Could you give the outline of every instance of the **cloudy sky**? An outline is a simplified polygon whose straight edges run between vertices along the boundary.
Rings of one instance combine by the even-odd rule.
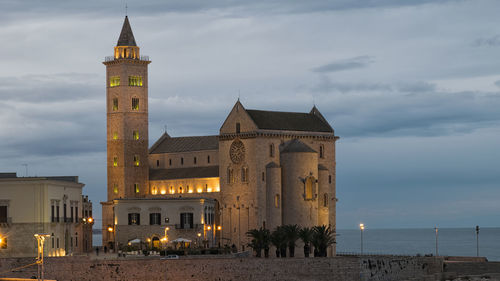
[[[219,0],[159,0],[145,1],[129,0],[128,13],[136,41],[140,45],[142,54],[150,56],[150,143],[154,142],[167,126],[169,134],[176,136],[215,134],[238,96],[247,108],[306,112],[315,104],[331,123],[341,138],[337,145],[337,163],[338,229],[354,228],[362,221],[370,228],[417,227],[449,227],[498,226],[500,207],[500,34],[500,1],[334,0],[263,0],[241,1]],[[113,52],[124,19],[125,1],[0,0],[0,139],[0,171],[27,175],[24,164],[28,164],[28,175],[78,175],[86,186],[84,191],[93,200],[95,212],[100,216],[100,202],[106,200],[105,69],[101,62]]]

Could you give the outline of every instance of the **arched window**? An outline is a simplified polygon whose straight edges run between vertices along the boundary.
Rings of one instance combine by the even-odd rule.
[[[113,186],[113,190],[114,194],[118,194],[118,184],[115,183]]]
[[[327,193],[326,192],[323,196],[323,207],[328,207],[328,199],[329,197]]]
[[[184,159],[182,157],[181,159],[181,165],[185,164],[184,163]]]
[[[314,190],[314,177],[310,176],[311,177],[307,177],[305,183],[305,189],[304,196],[305,200],[312,200],[314,195],[313,196]]]
[[[248,167],[242,167],[241,174],[241,181],[245,183],[249,182],[248,181]]]
[[[179,188],[179,193],[183,193],[183,188],[181,185]]]
[[[139,98],[132,98],[132,110],[137,110],[135,111],[139,110]]]
[[[240,123],[236,123],[236,133],[240,133]]]
[[[329,175],[329,184],[333,183],[332,182],[332,177],[333,176]]]
[[[275,149],[274,144],[270,144],[269,147],[269,155],[270,157],[274,157],[275,153]]]
[[[140,191],[139,188],[139,184],[135,183],[134,186],[134,190],[137,195]]]
[[[274,204],[276,208],[279,208],[280,206],[280,195],[278,194],[276,194],[274,200]]]
[[[158,168],[160,165],[160,160],[157,160],[156,164]]]
[[[118,166],[118,158],[119,157],[115,156],[113,158],[113,166],[116,167]]]
[[[232,168],[228,168],[227,171],[227,180],[228,184],[234,183],[234,175],[233,170]]]
[[[151,194],[154,195],[156,195],[158,192],[158,190],[156,186],[153,186],[151,190]]]
[[[320,144],[320,158],[324,158],[324,145],[322,144]]]
[[[207,163],[210,163],[210,155],[208,155],[207,158]]]
[[[197,157],[194,157],[193,162],[196,166],[197,163]]]
[[[139,156],[138,155],[134,155],[134,164],[135,166],[139,166],[140,162],[139,160]]]
[[[174,194],[175,192],[173,186],[170,186],[169,190],[170,188],[170,194]]]
[[[113,132],[113,138],[112,136],[113,140],[117,140],[118,138],[118,133],[117,132]]]
[[[139,140],[139,132],[137,131],[133,131],[133,140]]]

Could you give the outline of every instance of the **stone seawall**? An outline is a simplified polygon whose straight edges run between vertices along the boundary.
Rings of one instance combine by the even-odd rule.
[[[198,280],[231,281],[250,280],[269,281],[273,280],[302,281],[312,280],[317,281],[327,280],[340,281],[363,281],[430,280],[425,276],[433,276],[442,272],[442,260],[437,258],[380,256],[374,257],[352,257],[267,259],[247,258],[219,258],[164,260],[150,258],[140,259],[95,260],[85,257],[45,258],[45,278],[61,281],[85,281],[144,280],[148,281],[185,280],[191,281]],[[0,259],[0,272],[32,263],[33,259],[22,258],[20,259]],[[33,266],[18,271],[1,274],[0,277],[8,277],[29,278],[36,276],[37,268]]]

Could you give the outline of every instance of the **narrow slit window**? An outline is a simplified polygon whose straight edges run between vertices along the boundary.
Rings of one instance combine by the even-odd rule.
[[[236,133],[240,133],[241,129],[240,131],[241,127],[240,129],[240,123],[236,123]]]
[[[321,144],[320,147],[320,158],[324,158],[324,145]]]
[[[112,109],[113,111],[117,111],[119,109],[118,98],[113,98],[113,104]]]
[[[207,162],[209,165],[210,161],[210,155],[208,155],[207,158]]]
[[[118,158],[119,157],[115,156],[113,158],[113,166],[116,167],[118,166]]]
[[[139,166],[140,162],[139,160],[139,156],[138,155],[134,155],[134,164],[135,166]]]
[[[156,164],[158,168],[160,165],[160,160],[157,160]]]
[[[134,190],[137,195],[140,191],[139,186],[139,184],[135,183],[134,186]]]
[[[133,139],[135,140],[139,140],[139,132],[137,131],[133,131]]]
[[[112,136],[113,140],[117,140],[118,138],[118,133],[117,132],[113,132],[113,138]]]
[[[114,194],[118,194],[118,184],[115,183],[113,186],[113,190]]]
[[[196,166],[197,163],[197,158],[195,156],[193,161]]]

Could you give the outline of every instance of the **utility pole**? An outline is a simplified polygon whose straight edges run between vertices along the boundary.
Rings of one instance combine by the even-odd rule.
[[[435,246],[436,248],[436,252],[435,250],[436,254],[435,253],[436,257],[439,256],[438,253],[438,228],[437,226],[433,229],[435,229],[435,238],[436,242],[435,240],[436,246]]]
[[[476,229],[476,247],[477,257],[479,257],[479,232],[480,228],[477,224]]]

